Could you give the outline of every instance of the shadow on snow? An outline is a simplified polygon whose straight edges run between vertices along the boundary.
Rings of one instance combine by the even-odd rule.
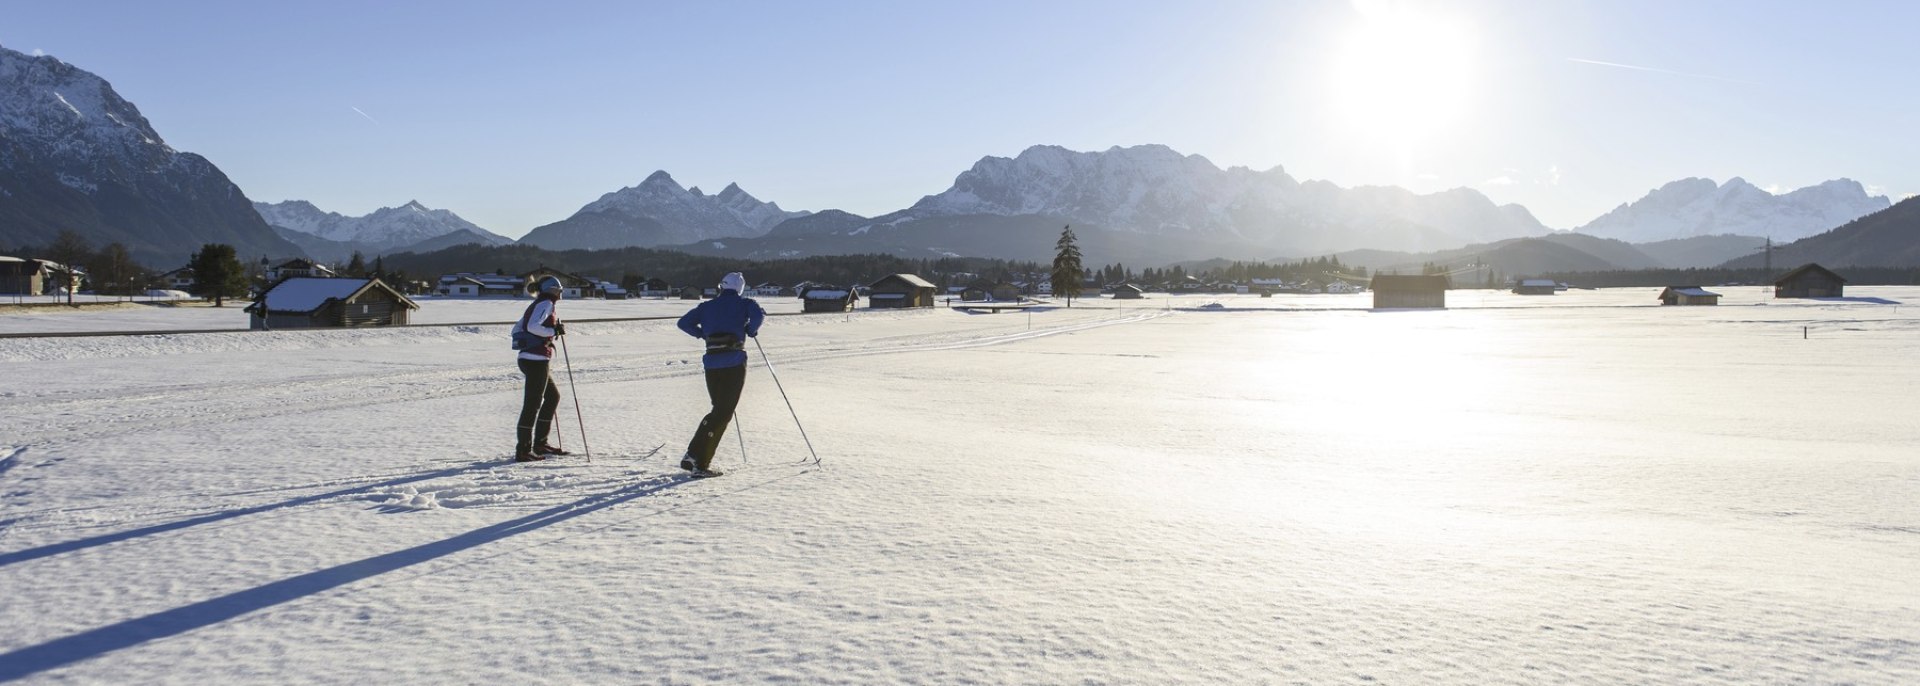
[[[167,638],[338,587],[535,530],[668,489],[688,480],[674,476],[671,481],[638,483],[441,540],[308,573],[176,608],[124,621],[0,655],[0,682],[11,681],[157,639]]]
[[[269,504],[233,509],[187,519],[42,546],[29,549],[0,554],[0,567],[118,542],[283,508],[293,507],[334,498],[365,493],[381,488],[451,476],[489,465],[477,464],[404,476],[384,481]]]

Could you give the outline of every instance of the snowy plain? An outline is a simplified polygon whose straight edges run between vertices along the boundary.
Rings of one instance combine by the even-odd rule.
[[[686,302],[563,302],[581,419],[564,396],[561,426],[576,449],[583,418],[595,458],[507,465],[520,385],[502,325],[0,340],[0,625],[0,680],[30,683],[1102,683],[1691,684],[1920,682],[1920,362],[1920,287],[1849,288],[1848,300],[1776,301],[1758,287],[1733,287],[1718,307],[1654,307],[1655,289],[1608,289],[1529,297],[1489,291],[1450,291],[1447,311],[1367,311],[1367,296],[1185,296],[986,315],[936,310],[771,317],[741,407],[743,442],[728,436],[716,462],[727,477],[686,482],[671,463],[706,407],[695,343],[664,321],[584,322],[595,317],[675,315]],[[1,316],[0,326],[56,330],[176,329],[213,308],[136,308]],[[507,322],[518,303],[426,299],[415,322]],[[769,358],[823,464],[816,466],[763,361]]]

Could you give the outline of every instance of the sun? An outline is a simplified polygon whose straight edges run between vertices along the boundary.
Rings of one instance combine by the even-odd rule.
[[[1339,42],[1328,73],[1330,114],[1344,134],[1403,152],[1425,147],[1457,131],[1470,114],[1474,103],[1475,41],[1471,26],[1459,18],[1431,11],[1413,3],[1356,2],[1357,21]]]

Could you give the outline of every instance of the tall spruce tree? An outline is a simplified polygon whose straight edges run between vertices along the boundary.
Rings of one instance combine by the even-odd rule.
[[[1056,244],[1057,252],[1052,264],[1051,279],[1053,293],[1057,296],[1066,296],[1068,307],[1072,307],[1072,299],[1080,294],[1083,272],[1081,260],[1082,256],[1077,244],[1075,235],[1068,224],[1063,230]]]
[[[248,286],[245,268],[239,261],[234,247],[226,244],[205,244],[201,250],[193,254],[189,264],[194,274],[194,282],[189,292],[203,298],[214,298],[217,307],[223,307],[225,298],[246,296]]]

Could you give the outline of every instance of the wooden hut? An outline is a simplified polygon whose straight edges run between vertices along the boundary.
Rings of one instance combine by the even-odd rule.
[[[1115,299],[1142,299],[1144,295],[1144,291],[1140,287],[1130,284],[1122,284],[1112,289],[1112,297]]]
[[[816,287],[808,290],[802,295],[803,305],[803,313],[818,313],[847,312],[853,309],[858,297],[856,292],[851,289],[844,289],[828,287]]]
[[[683,300],[701,300],[703,296],[703,289],[697,286],[685,286],[679,289],[679,298]]]
[[[1450,285],[1446,275],[1375,275],[1371,281],[1374,308],[1446,308],[1445,295]]]
[[[295,277],[279,281],[244,310],[251,315],[251,328],[261,329],[336,327],[395,326],[407,324],[410,311],[418,309],[418,305],[379,279]]]
[[[1668,305],[1682,306],[1691,305],[1717,305],[1720,294],[1709,292],[1698,286],[1678,286],[1665,288],[1658,297],[1663,306]]]
[[[935,285],[913,274],[901,273],[887,276],[870,285],[869,308],[917,308],[934,306]]]
[[[1001,282],[993,285],[990,289],[990,295],[992,300],[1001,301],[1019,301],[1022,297],[1022,290],[1018,285],[1007,282]]]
[[[1846,279],[1816,263],[1810,263],[1790,271],[1775,281],[1775,298],[1807,298],[1842,297]]]
[[[1523,279],[1512,289],[1512,293],[1523,295],[1554,295],[1557,289],[1557,283],[1549,279]]]

